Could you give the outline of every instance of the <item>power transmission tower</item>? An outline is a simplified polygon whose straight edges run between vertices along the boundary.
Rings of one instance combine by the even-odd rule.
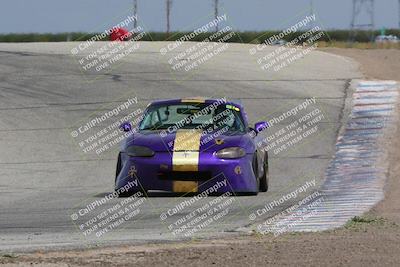
[[[166,0],[166,9],[167,25],[167,31],[166,29],[167,38],[169,37],[170,29],[170,11],[172,4],[172,0]]]
[[[134,0],[133,6],[134,12],[134,18],[135,16],[134,25],[134,29],[138,28],[137,27],[137,1],[139,0]]]
[[[314,8],[313,0],[310,0],[310,14],[308,15],[312,16],[315,15]],[[310,24],[310,28],[313,29],[315,25],[313,24],[315,24],[313,20]]]
[[[215,19],[217,19],[219,14],[219,0],[214,0],[214,13]],[[215,30],[217,32],[219,31],[219,27],[218,23],[216,23]]]
[[[351,25],[350,41],[353,42],[355,41],[355,38],[359,30],[365,30],[369,36],[369,40],[372,41],[374,36],[373,31],[375,27],[374,20],[374,0],[353,0],[352,16]]]

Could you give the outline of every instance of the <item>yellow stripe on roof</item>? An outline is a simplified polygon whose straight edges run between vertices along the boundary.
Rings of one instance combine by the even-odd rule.
[[[205,98],[201,97],[194,97],[196,98],[191,98],[181,99],[181,102],[184,103],[205,103]]]

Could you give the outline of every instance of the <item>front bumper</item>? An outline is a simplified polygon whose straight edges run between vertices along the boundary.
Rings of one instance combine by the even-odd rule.
[[[122,165],[122,169],[117,178],[116,185],[116,190],[137,179],[137,188],[131,188],[132,191],[149,190],[160,190],[174,192],[202,192],[208,190],[212,187],[217,190],[217,193],[234,192],[258,192],[258,184],[252,167],[253,155],[248,153],[244,158],[234,159],[220,159],[209,153],[199,153],[197,166],[190,166],[194,169],[176,168],[173,163],[172,152],[158,152],[152,157],[130,157],[125,153],[121,153]]]

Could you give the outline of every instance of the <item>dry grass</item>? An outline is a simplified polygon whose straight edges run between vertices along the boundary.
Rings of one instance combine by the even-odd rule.
[[[320,41],[322,42],[318,42],[318,47],[323,48],[327,47],[344,48],[368,49],[400,49],[400,43],[382,43],[362,42],[356,42],[352,43],[343,41],[334,41],[330,42]]]

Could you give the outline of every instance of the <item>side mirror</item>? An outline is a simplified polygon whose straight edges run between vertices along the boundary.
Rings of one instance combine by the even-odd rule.
[[[132,126],[130,122],[123,122],[120,126],[119,128],[123,131],[126,132],[128,132],[132,130]]]
[[[256,133],[258,133],[264,130],[269,127],[269,126],[268,122],[267,122],[261,121],[263,122],[258,122],[256,123],[254,128],[255,128]]]

